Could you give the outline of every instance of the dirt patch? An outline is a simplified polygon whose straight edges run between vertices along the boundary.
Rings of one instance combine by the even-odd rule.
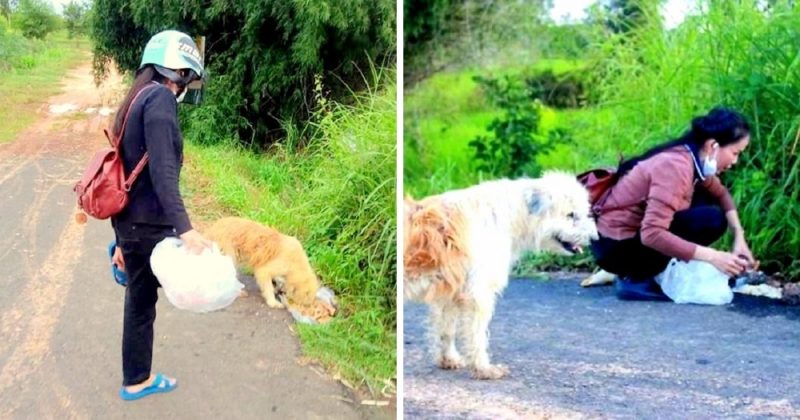
[[[102,131],[110,123],[113,113],[102,116],[100,112],[76,114],[69,110],[84,110],[88,108],[103,109],[114,109],[125,89],[121,75],[117,73],[111,73],[106,81],[99,87],[95,86],[90,65],[83,65],[69,72],[65,78],[62,87],[63,93],[48,99],[47,103],[39,105],[36,112],[39,117],[35,123],[21,132],[14,141],[0,145],[0,161],[8,164],[3,171],[7,173],[12,168],[20,167],[29,161],[32,156],[51,155],[73,157],[77,160],[84,159],[100,147],[107,143]]]

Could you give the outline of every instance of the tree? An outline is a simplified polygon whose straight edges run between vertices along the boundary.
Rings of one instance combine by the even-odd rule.
[[[654,23],[661,26],[661,17],[659,13],[659,7],[663,0],[609,0],[605,6],[607,19],[606,24],[611,31],[615,33],[625,33],[650,23]]]
[[[11,5],[10,0],[0,0],[0,14],[4,17],[5,17],[7,21],[10,20],[11,10]]]
[[[63,13],[65,26],[68,32],[68,37],[71,38],[81,35],[86,34],[87,30],[87,19],[89,10],[89,6],[85,3],[73,0],[64,6]]]
[[[191,119],[202,126],[195,131],[200,140],[212,141],[229,137],[237,137],[248,143],[263,143],[273,141],[282,136],[286,127],[308,119],[314,109],[314,76],[320,74],[324,86],[335,95],[350,96],[351,89],[358,89],[368,82],[365,77],[372,63],[392,63],[396,43],[394,14],[397,3],[393,0],[320,0],[312,1],[258,0],[221,0],[210,3],[204,0],[163,0],[156,9],[149,0],[96,0],[91,22],[96,68],[100,74],[112,60],[124,71],[137,70],[145,44],[152,35],[164,29],[178,29],[193,36],[206,36],[206,64],[210,74],[205,104],[196,110],[203,117]]]
[[[15,12],[16,18],[16,24],[26,38],[44,39],[50,33],[56,29],[58,24],[57,17],[55,13],[48,4],[41,0],[20,0],[19,5]]]
[[[50,6],[42,0],[19,0],[18,4],[15,9],[15,23],[25,37],[30,38],[44,39],[48,34],[56,29],[58,24],[57,16]]]

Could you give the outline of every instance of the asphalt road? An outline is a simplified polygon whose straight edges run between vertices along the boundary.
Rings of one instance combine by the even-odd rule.
[[[611,287],[580,289],[578,277],[555,280],[512,280],[500,301],[490,327],[492,361],[511,367],[510,377],[497,381],[474,381],[467,371],[442,371],[433,366],[426,344],[425,325],[428,309],[421,304],[404,304],[404,405],[405,418],[614,418],[627,419],[800,418],[800,307],[785,306],[768,299],[737,295],[731,305],[720,307],[685,305],[661,302],[626,302],[617,300]]]
[[[195,314],[175,309],[161,294],[158,309],[153,368],[178,379],[178,388],[171,393],[152,396],[133,402],[123,402],[118,395],[121,383],[121,337],[124,289],[112,280],[106,248],[113,235],[109,222],[92,221],[80,226],[74,220],[75,198],[71,189],[94,150],[104,145],[101,128],[109,122],[107,117],[96,114],[80,114],[84,108],[113,104],[117,87],[94,88],[89,65],[69,74],[64,94],[49,99],[49,104],[73,103],[79,111],[70,115],[53,115],[45,103],[39,108],[40,120],[10,143],[0,145],[0,338],[0,419],[91,419],[96,418],[177,419],[222,418],[251,419],[276,418],[326,419],[391,418],[389,409],[367,410],[350,391],[313,364],[304,362],[297,338],[291,332],[292,320],[287,311],[268,309],[257,292],[238,300],[225,310],[208,314]]]

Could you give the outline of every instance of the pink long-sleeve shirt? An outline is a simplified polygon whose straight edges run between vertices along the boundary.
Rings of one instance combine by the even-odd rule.
[[[702,177],[701,172],[691,152],[684,146],[675,146],[639,163],[618,181],[613,187],[603,206],[608,211],[603,211],[597,221],[598,232],[605,237],[618,240],[634,237],[637,231],[641,231],[641,240],[643,244],[666,255],[684,260],[691,260],[698,245],[680,238],[668,230],[675,213],[689,208],[692,200],[695,182],[701,182],[711,195],[718,199],[724,212],[736,209],[729,191],[722,184],[717,176]],[[699,179],[695,179],[695,174],[699,174]]]

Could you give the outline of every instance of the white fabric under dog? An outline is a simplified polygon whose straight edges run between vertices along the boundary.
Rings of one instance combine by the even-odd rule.
[[[693,260],[688,262],[680,261],[673,258],[664,271],[655,277],[655,281],[661,286],[663,292],[676,303],[685,303],[715,305],[724,305],[730,303],[733,298],[733,293],[728,283],[728,276],[709,263],[702,261]]]
[[[178,238],[166,238],[157,244],[153,251],[150,259],[152,270],[162,286],[166,297],[177,308],[194,312],[203,313],[221,309],[230,305],[239,295],[244,285],[237,280],[235,264],[231,258],[221,254],[218,246],[214,244],[213,249],[204,251],[199,255],[190,254]]]

